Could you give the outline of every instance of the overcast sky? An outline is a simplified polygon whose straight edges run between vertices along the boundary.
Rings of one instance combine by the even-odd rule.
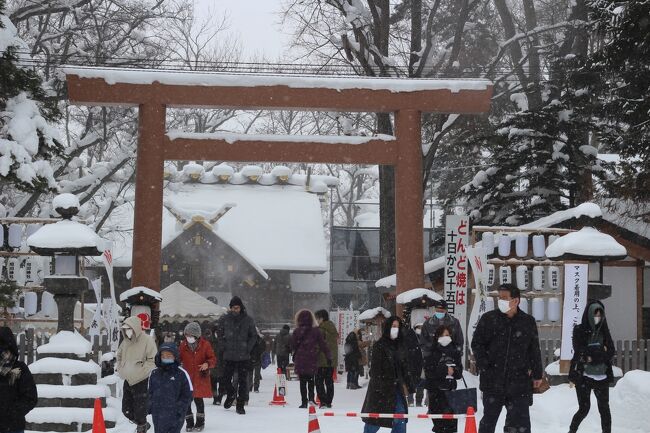
[[[270,60],[276,60],[283,52],[289,40],[288,36],[282,31],[280,23],[281,18],[279,14],[282,0],[195,0],[198,18],[210,11],[220,14],[227,10],[230,21],[230,30],[241,41],[244,58],[249,58],[257,54],[262,54]]]

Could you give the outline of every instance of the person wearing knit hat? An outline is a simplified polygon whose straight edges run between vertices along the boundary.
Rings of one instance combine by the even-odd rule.
[[[227,391],[227,395],[223,407],[228,410],[237,399],[236,413],[245,414],[244,404],[248,399],[248,372],[250,368],[251,353],[255,346],[258,337],[254,320],[248,315],[242,300],[235,295],[229,303],[230,311],[219,319],[219,324],[223,330],[223,360],[225,364],[224,373],[224,381]],[[233,385],[232,380],[236,371],[238,376],[237,391]]]
[[[184,329],[184,339],[181,343],[179,349],[181,365],[187,371],[192,383],[193,391],[193,400],[197,409],[196,422],[193,414],[191,404],[188,407],[186,415],[186,431],[190,432],[195,431],[202,431],[205,424],[205,412],[203,399],[212,397],[212,385],[209,370],[216,367],[217,360],[213,350],[211,344],[202,337],[202,332],[199,323],[195,322],[189,322]]]

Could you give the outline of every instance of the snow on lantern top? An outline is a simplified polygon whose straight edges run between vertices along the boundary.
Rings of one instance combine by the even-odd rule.
[[[385,319],[391,317],[391,313],[383,307],[377,307],[372,309],[366,310],[359,315],[358,320],[361,321],[367,321],[374,320],[377,316],[382,315]]]
[[[120,294],[120,301],[125,302],[131,305],[138,304],[151,304],[162,301],[162,297],[160,293],[156,291],[146,287],[142,286],[138,286],[127,290]]]
[[[588,260],[618,260],[627,257],[627,251],[625,247],[619,243],[610,235],[603,233],[592,227],[585,227],[578,231],[570,233],[561,237],[546,248],[546,256],[550,259],[565,259]]]
[[[54,198],[52,206],[64,219],[52,224],[45,225],[27,238],[27,245],[37,254],[46,256],[63,255],[97,256],[102,254],[104,250],[104,241],[87,225],[71,220],[79,211],[79,201],[74,195],[65,193]]]
[[[234,175],[234,171],[233,167],[225,163],[217,165],[212,168],[212,172],[213,176],[223,182],[227,181]]]
[[[255,165],[247,165],[242,168],[240,174],[247,178],[251,181],[255,182],[261,177],[263,173],[263,169],[259,166]]]
[[[183,167],[183,175],[187,176],[193,181],[199,181],[204,172],[204,167],[201,165],[194,162],[190,162]]]
[[[289,167],[283,166],[277,166],[272,169],[271,174],[271,175],[277,179],[281,182],[286,183],[289,179],[292,173],[291,169]]]
[[[415,288],[417,289],[412,289],[399,294],[396,298],[396,303],[401,304],[409,304],[413,302],[417,305],[417,304],[424,303],[425,308],[433,305],[434,301],[442,300],[442,296],[429,289],[421,288]]]

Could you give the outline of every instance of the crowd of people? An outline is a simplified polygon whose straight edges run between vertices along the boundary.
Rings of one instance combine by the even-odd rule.
[[[334,398],[333,375],[338,363],[338,333],[327,311],[300,310],[296,316],[294,331],[284,325],[270,348],[240,298],[232,297],[228,312],[215,323],[213,329],[203,331],[197,322],[185,325],[180,345],[167,340],[157,347],[155,339],[143,330],[138,317],[127,317],[122,326],[123,338],[116,354],[116,372],[123,379],[122,410],[125,417],[135,424],[137,433],[145,433],[150,427],[146,415],[151,415],[156,433],[178,433],[185,427],[187,432],[202,431],[206,424],[204,399],[212,397],[214,403],[228,409],[235,405],[236,413],[244,415],[250,392],[258,392],[262,369],[270,364],[272,351],[281,371],[289,375],[290,359],[300,383],[301,409],[319,400],[320,407],[332,408]],[[449,314],[445,301],[437,301],[434,314],[424,322],[409,325],[396,315],[385,320],[380,338],[371,345],[360,330],[346,335],[343,355],[348,389],[360,389],[359,379],[369,365],[369,380],[362,408],[363,413],[407,414],[409,405],[428,405],[428,412],[435,414],[454,413],[448,398],[463,375],[464,336],[458,320]],[[543,375],[536,319],[519,309],[520,293],[515,286],[503,285],[498,290],[498,309],[485,313],[478,322],[470,345],[480,378],[483,412],[479,425],[479,433],[494,433],[501,410],[506,409],[504,433],[531,433],[530,410],[535,389],[540,387]],[[568,378],[575,387],[579,407],[570,424],[569,433],[575,433],[590,410],[590,397],[593,390],[598,403],[603,433],[611,433],[611,416],[609,408],[609,386],[613,379],[612,366],[615,350],[601,301],[589,301],[581,323],[575,327],[573,335],[574,353]],[[28,367],[19,360],[15,336],[9,328],[0,326],[0,412],[0,433],[24,432],[26,414],[38,404],[37,389]],[[375,433],[382,427],[391,428],[393,433],[406,433],[407,419],[364,418],[364,433]],[[457,431],[457,421],[452,419],[434,419],[434,433],[452,433]]]

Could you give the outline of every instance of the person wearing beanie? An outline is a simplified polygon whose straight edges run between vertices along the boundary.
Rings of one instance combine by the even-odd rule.
[[[277,359],[277,367],[281,370],[283,374],[287,375],[287,366],[289,365],[290,351],[290,326],[285,324],[281,329],[278,335],[275,340],[275,351]]]
[[[176,344],[167,342],[161,345],[155,358],[155,369],[151,372],[148,382],[148,411],[152,416],[155,433],[180,433],[183,425],[185,415],[192,401],[192,385],[188,373],[180,367],[179,354]]]
[[[248,386],[247,381],[251,355],[257,341],[257,334],[254,320],[248,315],[240,297],[234,296],[229,303],[230,311],[221,317],[217,326],[223,328],[223,348],[224,378],[227,394],[223,407],[228,410],[236,400],[236,412],[241,415],[245,414],[244,404],[248,399]],[[238,377],[236,390],[232,382],[236,371]]]
[[[217,362],[214,352],[210,343],[203,338],[200,325],[196,322],[189,322],[184,329],[184,339],[180,345],[180,360],[183,368],[188,372],[193,388],[193,398],[197,412],[195,421],[190,402],[190,404],[187,409],[186,417],[186,431],[190,432],[195,431],[202,431],[205,425],[205,412],[203,399],[212,397],[212,388],[209,370],[215,367]]]
[[[18,360],[18,348],[14,334],[9,327],[0,327],[0,413],[0,432],[20,432],[25,430],[25,416],[36,406],[38,399],[36,386],[31,373],[26,364]]]

